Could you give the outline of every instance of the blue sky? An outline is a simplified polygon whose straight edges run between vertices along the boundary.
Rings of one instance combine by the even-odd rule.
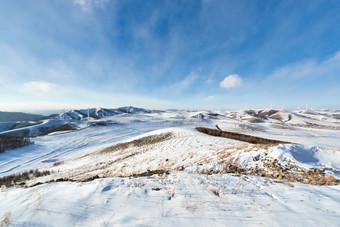
[[[112,107],[131,105],[156,109],[171,108],[229,108],[273,106],[280,109],[282,105],[293,107],[308,105],[323,107],[340,105],[340,1],[334,0],[267,1],[219,0],[190,0],[186,1],[136,0],[0,0],[0,110],[50,110],[99,106]]]

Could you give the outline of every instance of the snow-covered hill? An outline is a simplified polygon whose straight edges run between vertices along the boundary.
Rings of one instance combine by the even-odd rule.
[[[53,132],[57,131],[70,130],[76,130],[74,129],[85,127],[84,121],[89,121],[88,123],[93,125],[100,124],[96,120],[102,119],[118,115],[131,114],[137,114],[158,113],[162,111],[148,110],[146,109],[128,106],[129,107],[122,107],[114,109],[97,108],[83,109],[73,110],[53,116],[53,118],[45,120],[33,121],[26,121],[4,122],[0,122],[0,134],[9,135],[31,137],[43,135]],[[107,123],[102,122],[103,125]]]
[[[262,110],[220,111],[193,111],[179,110],[153,111],[124,107],[108,111],[100,108],[90,109],[90,119],[86,119],[88,110],[74,110],[60,115],[56,118],[34,123],[22,123],[25,127],[6,130],[6,133],[28,130],[27,135],[40,135],[31,139],[34,144],[13,150],[8,150],[0,154],[0,181],[2,185],[0,195],[0,223],[8,223],[14,226],[145,226],[238,226],[242,225],[285,226],[336,226],[340,221],[340,158],[340,121],[333,115],[337,112],[314,112]],[[206,127],[276,140],[286,141],[292,143],[275,145],[253,144],[197,132],[196,127]],[[4,130],[13,127],[13,123],[0,125]],[[68,127],[74,130],[64,131]]]

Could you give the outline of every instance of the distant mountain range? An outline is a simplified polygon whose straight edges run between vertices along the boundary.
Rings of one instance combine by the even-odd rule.
[[[93,126],[98,125],[105,125],[113,123],[111,117],[115,116],[130,117],[137,119],[146,114],[155,114],[159,117],[165,120],[181,120],[189,122],[195,118],[211,120],[229,120],[233,119],[237,122],[242,122],[243,127],[253,128],[262,127],[261,124],[273,124],[280,128],[301,127],[340,130],[339,122],[340,116],[339,112],[329,111],[313,111],[309,110],[297,111],[291,111],[268,109],[255,110],[253,109],[246,109],[235,111],[206,111],[172,110],[152,110],[129,106],[116,108],[95,108],[71,110],[63,113],[46,116],[41,115],[16,112],[0,112],[0,135],[23,136],[38,136],[47,134],[58,131],[75,130],[83,127],[87,125]],[[89,124],[83,124],[89,118]]]
[[[58,118],[66,120],[80,120],[85,119],[88,117],[95,119],[98,119],[106,117],[114,116],[118,114],[122,114],[127,113],[131,114],[142,113],[148,113],[161,112],[163,111],[155,110],[150,110],[142,108],[135,107],[129,106],[125,106],[127,107],[121,107],[113,109],[105,108],[96,108],[84,109],[72,110],[58,115]]]
[[[0,111],[0,122],[4,122],[19,121],[37,121],[49,118],[49,117],[41,115],[35,114],[31,114],[19,112],[4,112]]]
[[[149,110],[145,109],[131,106],[121,107],[113,109],[101,108],[80,109],[76,110],[71,110],[67,112],[48,116],[39,115],[14,112],[0,112],[0,135],[23,136],[35,136],[44,135],[52,132],[57,131],[73,130],[77,128],[77,123],[88,118],[88,116],[91,120],[95,120],[107,117],[109,117],[121,114],[131,114],[158,113],[163,111]]]

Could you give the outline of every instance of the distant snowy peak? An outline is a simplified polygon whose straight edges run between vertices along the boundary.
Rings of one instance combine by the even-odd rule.
[[[72,110],[58,115],[57,118],[68,120],[80,120],[88,118],[99,119],[101,118],[114,116],[120,114],[131,114],[140,113],[138,114],[145,113],[149,113],[162,112],[158,110],[149,110],[147,109],[130,106],[125,106],[127,107],[121,107],[113,109],[105,108],[94,108],[84,109]]]

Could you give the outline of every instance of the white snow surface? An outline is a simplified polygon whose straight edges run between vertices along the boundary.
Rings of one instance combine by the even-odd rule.
[[[118,113],[105,119],[117,123],[111,125],[90,127],[87,121],[72,122],[80,128],[74,131],[56,132],[49,135],[33,138],[34,144],[27,147],[7,151],[0,154],[0,177],[18,173],[36,168],[52,170],[55,174],[40,178],[46,181],[72,173],[87,174],[96,174],[105,177],[88,182],[67,182],[49,183],[27,188],[0,188],[0,225],[23,226],[340,226],[340,185],[332,186],[316,186],[298,183],[290,183],[260,177],[231,174],[200,174],[205,169],[219,169],[221,160],[227,151],[233,154],[229,157],[237,158],[240,165],[254,166],[258,163],[253,158],[268,153],[268,157],[284,162],[289,160],[304,168],[328,168],[330,173],[339,179],[340,165],[340,134],[336,127],[339,122],[329,117],[310,120],[331,128],[305,128],[301,122],[294,124],[278,124],[276,120],[268,120],[263,123],[255,124],[227,117],[222,111],[215,119],[192,118],[200,113],[205,116],[211,112],[174,111],[150,112],[140,110],[140,113]],[[246,143],[229,139],[205,135],[193,129],[197,126],[214,128],[216,123],[225,131],[241,132],[246,134],[296,143],[256,149]],[[145,147],[132,147],[121,151],[105,154],[98,153],[101,149],[122,142],[127,142],[152,135],[157,135],[168,132],[173,133],[171,139]],[[156,175],[145,177],[128,177],[132,174],[161,168],[169,170],[170,174]],[[113,163],[103,169],[95,169],[101,164]],[[60,166],[52,166],[57,161],[64,161]],[[282,112],[284,121],[288,119],[287,114]],[[177,171],[181,166],[183,171]]]
[[[159,176],[135,178],[123,178],[101,179],[85,183],[67,182],[47,184],[25,189],[17,188],[3,190],[0,194],[1,208],[0,213],[1,217],[9,216],[10,223],[14,226],[249,226],[336,226],[340,223],[339,194],[340,186],[321,187],[299,184],[294,184],[294,187],[284,184],[275,183],[271,180],[260,179],[253,177],[242,177],[230,175],[204,175],[191,172],[174,172],[167,176]]]

